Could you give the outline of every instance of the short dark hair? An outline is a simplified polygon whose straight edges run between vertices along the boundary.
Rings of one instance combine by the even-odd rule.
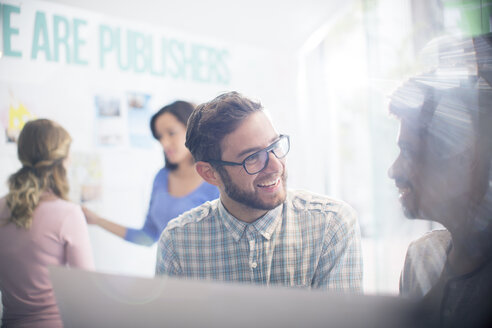
[[[186,146],[190,151],[196,161],[206,161],[214,159],[220,159],[222,154],[220,145],[224,137],[234,131],[243,120],[253,113],[263,111],[262,105],[245,97],[236,91],[225,93],[220,95],[211,101],[198,105],[189,118],[186,139]]]
[[[195,107],[192,103],[180,100],[174,102],[163,107],[153,115],[150,121],[150,127],[152,134],[155,139],[159,140],[160,138],[156,130],[155,123],[158,118],[165,113],[169,113],[175,116],[177,120],[187,126],[188,119],[193,111]],[[165,168],[170,170],[174,170],[179,166],[176,164],[170,163],[165,154],[164,153],[165,163]]]
[[[462,115],[466,113],[470,118],[471,128],[475,129],[476,137],[480,142],[486,139],[486,143],[491,143],[490,127],[492,116],[490,105],[492,97],[492,70],[488,64],[492,55],[492,33],[471,38],[449,36],[438,38],[430,43],[423,52],[423,58],[433,65],[425,73],[412,77],[401,86],[392,94],[389,109],[390,113],[400,118],[404,118],[409,112],[418,114],[418,127],[422,130],[428,129],[432,120],[442,120],[447,122],[458,114]],[[438,109],[441,113],[439,118],[434,117],[439,104],[445,104]],[[466,125],[466,121],[454,124],[462,127]],[[438,59],[437,64],[428,58]]]
[[[471,131],[476,146],[489,171],[487,182],[492,184],[492,112],[490,104],[492,103],[492,70],[488,64],[492,57],[492,33],[470,38],[444,38],[430,44],[435,53],[429,53],[440,60],[435,67],[427,72],[416,76],[407,81],[392,94],[389,107],[390,113],[401,119],[409,118],[410,113],[414,114],[412,123],[417,130],[420,136],[430,137],[437,142],[434,150],[442,154],[449,153],[449,146],[458,144],[467,140],[462,135]],[[456,131],[451,132],[451,128]]]

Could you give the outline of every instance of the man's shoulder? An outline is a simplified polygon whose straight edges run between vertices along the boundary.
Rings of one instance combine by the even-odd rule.
[[[199,206],[185,212],[176,218],[170,221],[167,226],[165,230],[171,231],[176,230],[184,229],[188,227],[202,224],[209,219],[213,217],[215,212],[217,209],[219,199],[214,199],[216,200],[208,201]]]
[[[400,295],[413,298],[421,298],[436,284],[443,270],[447,257],[447,252],[451,242],[451,236],[448,230],[434,230],[424,235],[411,243],[408,247],[402,272],[400,278]]]
[[[449,231],[445,229],[441,229],[437,230],[429,231],[419,238],[411,242],[407,250],[407,254],[414,257],[426,257],[431,256],[438,255],[445,258],[449,247],[451,246],[451,235]]]
[[[288,203],[283,207],[288,209],[284,216],[304,231],[316,231],[327,236],[326,242],[330,243],[334,241],[345,239],[345,236],[350,236],[349,239],[355,238],[358,239],[360,235],[359,230],[357,215],[354,209],[346,203],[340,200],[324,195],[302,190],[294,190],[288,192]]]
[[[293,209],[297,211],[310,211],[331,212],[336,214],[341,212],[353,215],[355,215],[354,209],[344,201],[330,197],[330,196],[318,194],[313,192],[302,190],[288,190],[288,198],[289,206]]]

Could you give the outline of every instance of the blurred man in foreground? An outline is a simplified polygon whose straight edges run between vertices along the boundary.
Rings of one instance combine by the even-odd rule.
[[[416,316],[422,325],[450,327],[490,327],[492,322],[492,192],[491,187],[492,121],[492,104],[491,73],[492,49],[490,35],[470,39],[445,38],[428,46],[437,64],[431,72],[411,78],[391,96],[390,112],[400,120],[398,143],[400,154],[390,169],[389,174],[400,191],[400,199],[406,216],[434,221],[443,225],[447,229],[432,231],[409,245],[400,282],[400,293],[404,296],[421,299],[421,310]]]

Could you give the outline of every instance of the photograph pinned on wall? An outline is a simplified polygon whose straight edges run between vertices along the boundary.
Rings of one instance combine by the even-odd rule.
[[[22,129],[27,122],[36,118],[36,116],[24,103],[17,99],[14,93],[9,89],[9,97],[8,104],[1,104],[2,108],[0,109],[1,111],[0,118],[3,129],[5,133],[5,137],[6,143],[15,143]]]
[[[149,123],[151,116],[150,103],[151,95],[137,92],[127,92],[126,96],[128,109],[128,129],[130,146],[138,148],[144,148],[148,149],[153,147],[153,139],[149,127]]]
[[[100,156],[96,153],[80,152],[73,152],[70,157],[70,167],[69,171],[70,187],[70,197],[73,201],[83,203],[96,202],[101,200],[102,190],[102,169]]]
[[[119,97],[107,95],[96,95],[94,98],[96,112],[97,126],[97,137],[96,135],[97,145],[104,146],[119,146],[123,145],[124,141],[125,128],[122,113],[121,102]]]

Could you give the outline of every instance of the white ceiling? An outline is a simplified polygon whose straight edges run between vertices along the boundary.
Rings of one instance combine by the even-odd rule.
[[[198,36],[210,37],[227,42],[251,45],[277,50],[296,50],[319,28],[351,1],[344,0],[176,0],[74,0],[49,0],[49,1],[105,14],[114,17],[149,23],[156,26],[161,26],[178,30]]]

